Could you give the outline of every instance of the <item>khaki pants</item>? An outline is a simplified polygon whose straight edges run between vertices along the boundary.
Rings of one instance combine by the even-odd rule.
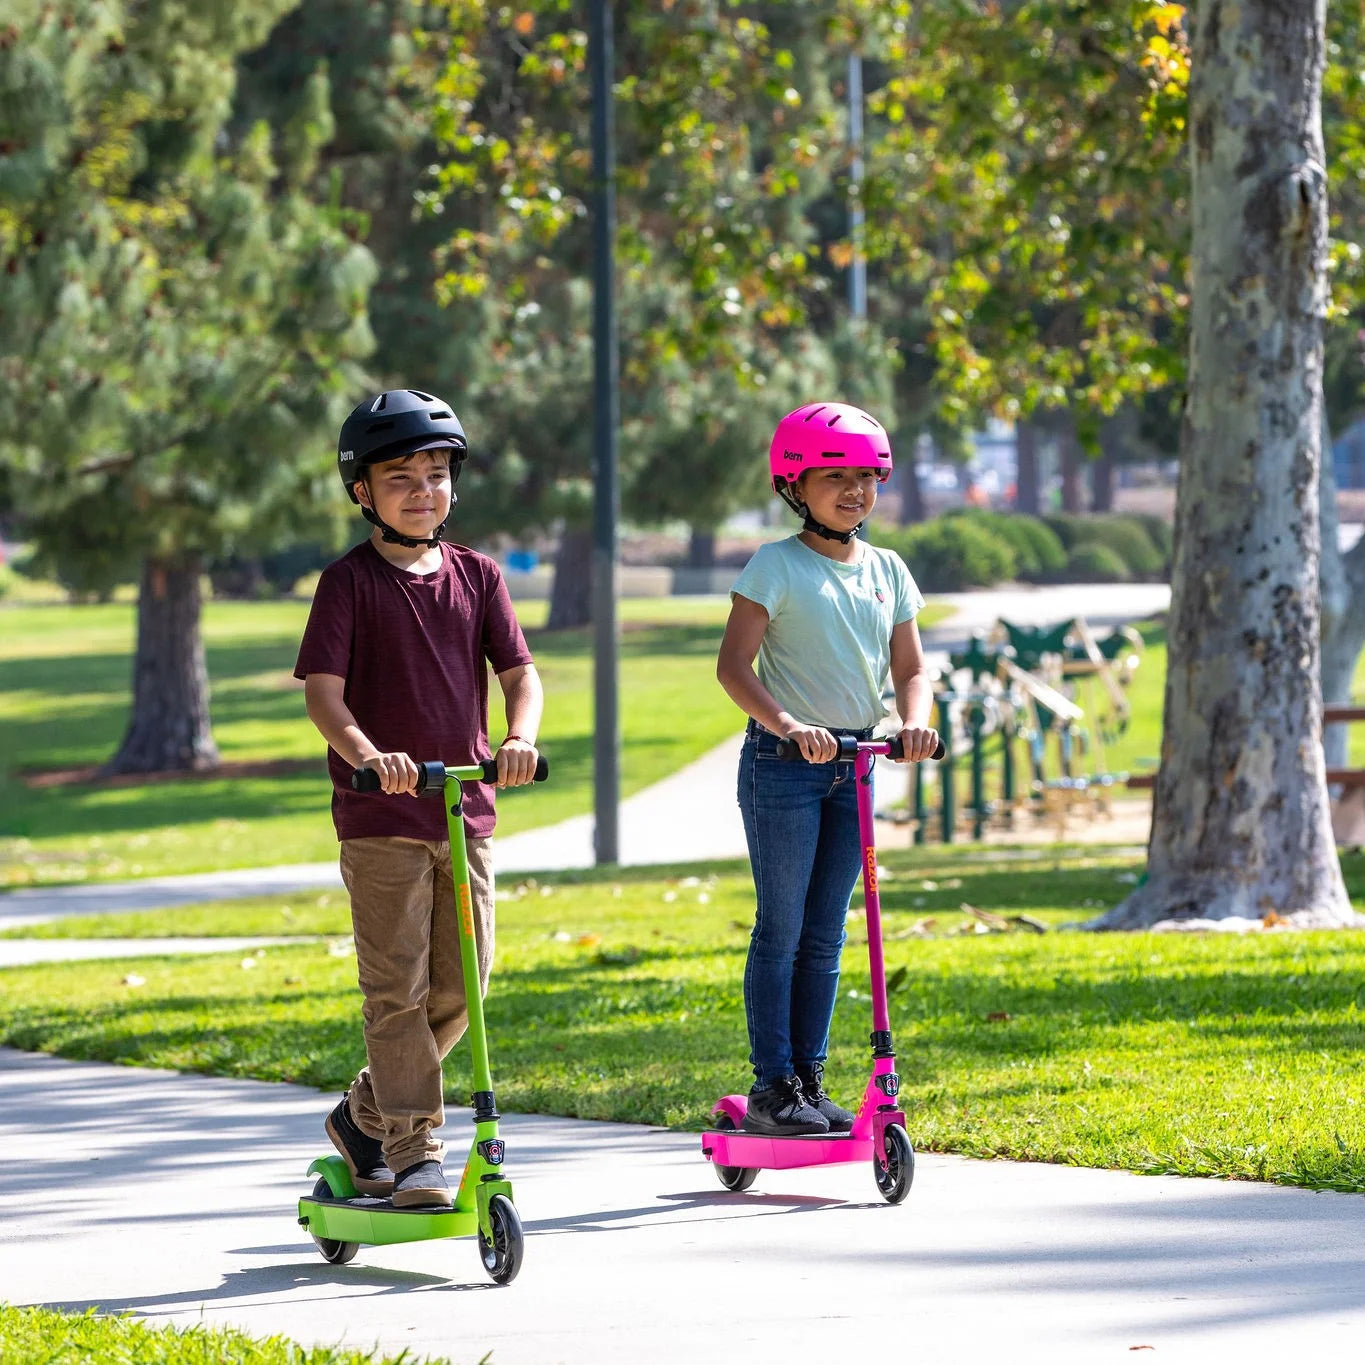
[[[354,1120],[365,1133],[382,1141],[387,1164],[395,1174],[422,1160],[443,1158],[444,1146],[432,1133],[444,1120],[441,1060],[464,1034],[468,1022],[449,844],[401,838],[366,838],[341,841],[341,876],[350,895],[368,1064],[351,1085],[349,1107]],[[467,838],[467,852],[480,984],[486,992],[494,947],[493,895],[490,838]]]

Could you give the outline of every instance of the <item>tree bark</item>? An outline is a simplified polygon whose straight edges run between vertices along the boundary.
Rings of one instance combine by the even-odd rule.
[[[567,526],[562,533],[556,557],[547,629],[581,628],[591,621],[592,534],[590,528]]]
[[[1113,509],[1113,498],[1115,475],[1115,461],[1111,454],[1103,453],[1092,462],[1090,470],[1091,502],[1091,510],[1096,513],[1110,513]]]
[[[918,473],[915,443],[911,441],[909,454],[897,462],[894,475],[901,497],[899,520],[901,525],[923,522],[926,518],[926,508]]]
[[[139,597],[136,651],[134,660],[132,709],[128,727],[118,750],[101,771],[104,775],[202,770],[216,767],[220,757],[211,730],[208,676],[201,634],[200,560],[195,555],[144,561]]]
[[[705,528],[694,526],[690,528],[689,544],[686,565],[691,568],[711,569],[715,566],[716,534],[714,528]]]
[[[1077,515],[1083,512],[1081,472],[1081,457],[1073,422],[1068,417],[1058,433],[1059,455],[1061,482],[1061,508],[1064,513]]]
[[[1319,628],[1321,392],[1326,214],[1320,99],[1324,46],[1324,0],[1301,6],[1266,0],[1201,0],[1195,25],[1190,98],[1192,181],[1192,296],[1189,398],[1183,423],[1163,739],[1145,883],[1095,926],[1133,929],[1164,921],[1280,916],[1299,928],[1355,924],[1332,838],[1321,738]]]
[[[1016,478],[1016,510],[1036,517],[1040,512],[1040,497],[1037,449],[1037,430],[1031,422],[1021,421],[1016,424],[1017,473]]]

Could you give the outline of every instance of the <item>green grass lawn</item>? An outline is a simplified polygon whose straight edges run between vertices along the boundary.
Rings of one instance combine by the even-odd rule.
[[[100,1362],[117,1365],[291,1365],[414,1365],[413,1357],[405,1351],[395,1356],[337,1347],[305,1348],[276,1335],[262,1340],[235,1330],[194,1326],[184,1329],[152,1327],[128,1317],[65,1314],[41,1308],[10,1308],[0,1303],[0,1360],[17,1365],[85,1365]],[[427,1365],[441,1365],[432,1358]]]
[[[885,851],[886,951],[905,1105],[916,1145],[943,1151],[1365,1191],[1365,936],[1343,933],[1226,935],[1093,935],[1060,928],[1117,901],[1135,881],[1141,865],[1104,851],[930,849]],[[592,871],[502,884],[499,905],[499,956],[487,1013],[500,1102],[508,1109],[699,1128],[715,1096],[747,1086],[741,982],[753,897],[745,866],[731,863],[665,871],[638,868],[606,878]],[[0,1042],[73,1057],[305,1083],[329,1090],[345,1085],[364,1058],[344,898],[335,894],[118,917],[119,925],[81,921],[85,932],[311,932],[326,938],[255,953],[27,967],[0,973]],[[864,925],[854,913],[831,1049],[830,1078],[835,1095],[851,1100],[865,1068],[868,1009]],[[448,1060],[448,1094],[462,1100],[470,1086],[463,1048]],[[965,906],[1006,917],[1011,932],[985,933]],[[1365,860],[1344,860],[1353,896],[1365,895]],[[1039,933],[1007,918],[1021,912],[1049,928]]]
[[[209,602],[203,615],[215,735],[225,763],[288,761],[298,766],[276,773],[154,782],[133,786],[85,785],[33,788],[20,775],[37,770],[72,769],[98,764],[115,750],[127,719],[134,612],[132,605],[8,607],[0,616],[0,730],[5,737],[0,775],[0,888],[100,880],[329,859],[336,855],[322,742],[304,712],[301,686],[290,676],[309,604],[289,600],[264,603]],[[653,598],[623,600],[620,676],[623,740],[622,794],[628,795],[674,771],[738,730],[743,718],[714,681],[714,660],[727,608],[726,598]],[[592,809],[592,646],[589,631],[544,632],[545,603],[532,601],[521,608],[547,693],[541,744],[553,764],[551,782],[501,795],[499,829],[510,834]],[[490,733],[500,734],[501,699],[494,685]],[[926,622],[944,613],[931,605]]]

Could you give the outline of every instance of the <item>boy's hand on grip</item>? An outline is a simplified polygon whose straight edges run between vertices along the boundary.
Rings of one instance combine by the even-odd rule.
[[[793,723],[784,729],[783,737],[796,743],[807,762],[820,763],[833,761],[838,755],[839,749],[838,742],[829,731],[820,727],[806,725],[799,723]]]
[[[367,758],[360,766],[375,771],[379,776],[381,792],[388,795],[403,794],[417,795],[419,772],[417,765],[406,753],[380,753]]]
[[[503,742],[495,756],[497,768],[497,787],[514,787],[532,782],[535,777],[538,753],[534,745],[522,739],[508,739]]]
[[[932,759],[935,755],[940,742],[938,731],[929,727],[920,728],[906,727],[901,730],[899,736],[903,746],[903,756],[895,761],[900,762],[914,762]]]

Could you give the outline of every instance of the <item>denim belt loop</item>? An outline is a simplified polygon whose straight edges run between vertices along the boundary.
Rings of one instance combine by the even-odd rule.
[[[871,740],[875,731],[875,726],[858,729],[843,727],[825,726],[835,736],[851,737],[861,741]],[[778,740],[783,737],[769,730],[751,717],[747,720],[746,737],[756,739],[762,736],[769,736]]]

